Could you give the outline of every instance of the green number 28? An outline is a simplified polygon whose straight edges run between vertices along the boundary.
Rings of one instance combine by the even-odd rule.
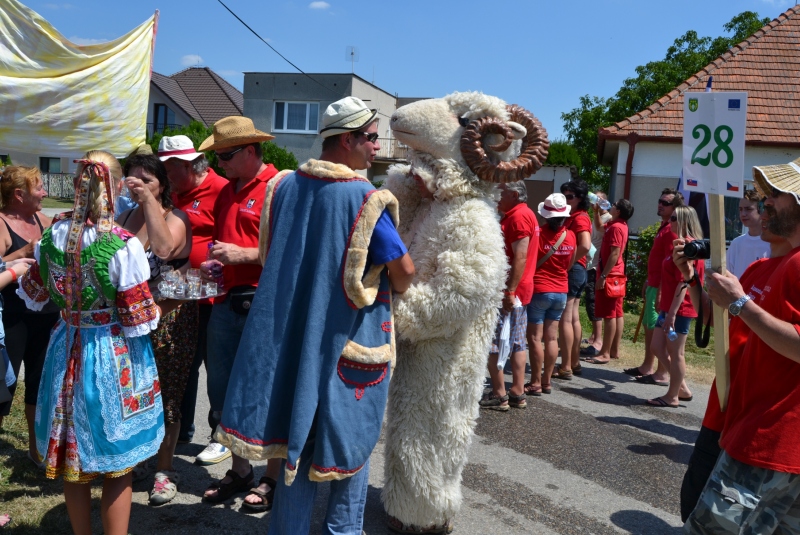
[[[702,135],[702,139],[692,155],[691,164],[697,163],[703,166],[708,166],[711,161],[718,167],[723,169],[729,167],[733,162],[734,157],[730,145],[733,139],[733,131],[728,125],[722,125],[716,128],[713,134],[713,139],[716,145],[712,151],[704,156],[698,156],[698,153],[702,150],[710,143],[712,136],[710,128],[704,124],[698,124],[692,131],[692,135],[694,139],[699,139]],[[720,162],[720,153],[725,153],[725,162]],[[725,140],[722,139],[722,133],[726,133]]]

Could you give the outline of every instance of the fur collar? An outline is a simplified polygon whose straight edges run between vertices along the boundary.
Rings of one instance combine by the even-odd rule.
[[[309,159],[307,162],[300,166],[299,170],[310,175],[322,178],[337,180],[351,180],[354,178],[362,178],[368,182],[368,179],[362,177],[345,165],[321,160]]]

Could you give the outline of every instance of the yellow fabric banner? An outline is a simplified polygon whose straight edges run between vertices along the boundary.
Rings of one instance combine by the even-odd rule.
[[[117,156],[124,156],[145,141],[147,110],[153,46],[158,13],[126,35],[111,42],[82,46],[70,42],[42,17],[16,0],[0,0],[0,147],[6,150],[60,157],[78,158],[88,150],[99,149],[106,150]]]

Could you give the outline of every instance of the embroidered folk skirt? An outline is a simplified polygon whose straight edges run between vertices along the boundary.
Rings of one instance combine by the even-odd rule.
[[[69,328],[63,319],[58,322],[52,333],[46,356],[36,408],[35,429],[37,448],[44,457],[47,478],[55,478],[61,474],[68,482],[87,482],[101,473],[113,477],[125,474],[140,461],[147,459],[156,453],[164,436],[163,411],[158,377],[149,336],[126,338],[114,308],[74,313]]]

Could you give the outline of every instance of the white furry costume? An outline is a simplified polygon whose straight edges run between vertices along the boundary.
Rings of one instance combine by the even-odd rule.
[[[411,165],[392,165],[385,185],[399,201],[401,235],[415,264],[416,276],[408,291],[395,297],[394,308],[397,343],[397,365],[390,387],[387,425],[385,483],[382,496],[387,513],[409,527],[423,528],[448,524],[461,505],[461,474],[475,425],[486,364],[505,285],[508,266],[496,206],[496,182],[507,182],[529,176],[545,157],[530,164],[530,159],[546,153],[547,142],[540,124],[530,114],[518,108],[510,109],[499,99],[478,93],[455,93],[442,99],[419,101],[398,109],[390,124],[397,138],[412,148],[408,158]],[[461,152],[461,143],[471,126],[474,136],[466,142],[499,149],[503,152],[477,151],[471,159]],[[423,199],[412,175],[420,177],[435,199]],[[487,127],[484,117],[497,118],[488,122],[504,125]],[[525,119],[528,129],[508,117]],[[473,162],[487,152],[488,156],[477,165]]]

